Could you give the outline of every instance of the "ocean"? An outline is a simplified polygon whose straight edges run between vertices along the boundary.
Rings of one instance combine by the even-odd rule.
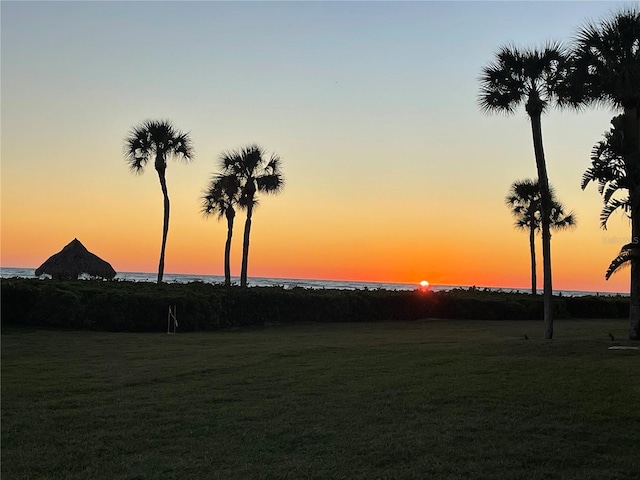
[[[278,278],[250,277],[248,280],[249,286],[278,286],[287,289],[296,288],[358,290],[385,290],[408,291],[421,289],[420,284],[373,282],[334,280],[300,279]],[[218,284],[224,283],[224,277],[212,275],[179,274],[165,273],[163,280],[167,283],[183,283],[200,282]],[[459,288],[464,289],[474,288],[482,290],[525,293],[530,292],[529,288],[495,287],[456,285],[430,285],[429,290],[434,291],[446,291]],[[113,280],[118,281],[155,282],[157,278],[157,273],[133,272],[119,272]],[[35,268],[10,268],[0,267],[0,278],[35,278]],[[628,293],[603,293],[583,291],[561,290],[554,290],[554,294],[565,296],[609,295],[619,295],[628,296]],[[232,283],[239,284],[239,277],[232,277]]]

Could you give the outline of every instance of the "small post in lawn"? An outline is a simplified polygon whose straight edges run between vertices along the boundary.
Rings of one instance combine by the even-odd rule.
[[[168,310],[168,316],[167,333],[170,334],[175,334],[177,329],[178,324],[177,319],[177,306],[175,305],[174,304],[173,309],[171,305]]]

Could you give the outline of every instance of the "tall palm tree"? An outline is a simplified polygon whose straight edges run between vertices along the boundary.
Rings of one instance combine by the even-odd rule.
[[[131,130],[125,141],[125,157],[131,170],[135,173],[141,174],[152,157],[154,161],[154,166],[159,178],[164,200],[163,230],[158,271],[157,283],[161,283],[163,279],[166,243],[169,225],[170,203],[167,189],[166,178],[167,158],[173,156],[188,162],[193,159],[193,147],[189,134],[179,131],[167,120],[147,120]]]
[[[220,158],[220,162],[223,174],[235,176],[240,184],[240,194],[238,205],[247,212],[244,230],[241,275],[241,287],[247,287],[247,279],[249,244],[253,211],[258,203],[258,193],[273,194],[278,194],[284,186],[284,178],[281,171],[281,161],[278,155],[272,154],[268,160],[265,151],[254,143],[243,148],[223,153]]]
[[[499,49],[495,61],[483,69],[481,73],[479,103],[482,110],[488,113],[497,113],[513,114],[519,105],[524,104],[526,112],[530,119],[536,164],[541,193],[543,270],[544,274],[544,307],[545,339],[552,339],[553,333],[552,293],[550,227],[551,199],[542,137],[541,116],[555,99],[555,88],[562,76],[566,57],[562,47],[555,43],[549,43],[539,49],[518,49],[512,46],[504,46]]]
[[[202,197],[202,211],[205,216],[216,214],[219,220],[225,215],[227,222],[227,237],[225,245],[224,258],[225,286],[231,286],[230,256],[234,222],[236,213],[234,207],[238,204],[240,196],[240,184],[238,178],[234,175],[221,175],[219,174],[212,177],[208,187],[205,190]]]
[[[623,113],[621,124],[624,139],[622,146],[625,174],[628,181],[639,186],[640,172],[640,9],[636,7],[626,7],[616,12],[609,18],[598,23],[588,22],[578,32],[570,55],[569,74],[560,91],[561,103],[578,108],[591,105],[603,105],[611,107]],[[630,257],[631,265],[630,308],[630,339],[640,339],[640,263],[637,258]],[[632,241],[640,236],[640,189],[629,189],[629,201]]]
[[[513,183],[505,200],[516,220],[514,225],[517,229],[528,230],[529,236],[531,263],[532,295],[537,295],[535,236],[536,231],[540,230],[542,216],[540,210],[541,196],[538,181],[526,179],[521,181],[517,181]],[[576,225],[575,214],[571,213],[565,213],[563,205],[555,199],[553,188],[549,187],[552,199],[551,216],[551,229],[560,230],[570,228]]]

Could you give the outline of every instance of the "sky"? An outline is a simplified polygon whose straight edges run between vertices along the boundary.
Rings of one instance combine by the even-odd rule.
[[[1,267],[37,267],[75,237],[120,272],[157,272],[162,229],[162,193],[152,163],[141,176],[130,173],[123,155],[124,140],[131,128],[148,119],[167,119],[191,136],[196,152],[191,164],[170,160],[166,174],[172,208],[164,272],[222,275],[226,222],[202,216],[199,201],[222,152],[255,143],[282,157],[286,186],[279,196],[262,196],[253,217],[248,277],[302,278],[444,284],[527,288],[530,284],[528,234],[516,230],[504,199],[512,181],[536,176],[530,125],[523,109],[511,116],[484,114],[478,106],[479,75],[503,44],[532,48],[552,39],[568,43],[587,20],[601,20],[629,2],[243,2],[184,1],[28,2],[3,0],[0,4],[1,34],[1,199],[0,262]],[[599,108],[579,112],[551,109],[542,119],[548,175],[560,201],[578,217],[577,229],[552,235],[553,289],[628,292],[628,269],[604,281],[605,269],[630,237],[629,219],[616,213],[605,231],[598,226],[602,201],[594,185],[580,190],[580,178],[590,163],[590,150],[608,128],[614,110]],[[244,214],[237,214],[231,272],[239,276]],[[541,254],[538,243],[540,289],[542,285]]]

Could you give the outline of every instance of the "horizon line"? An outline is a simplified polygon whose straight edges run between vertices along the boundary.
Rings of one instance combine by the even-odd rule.
[[[329,279],[298,277],[276,277],[254,276],[248,278],[270,280],[300,280],[304,281],[357,283],[368,284],[394,284],[420,287],[420,282],[381,281],[348,279]],[[484,285],[444,284],[433,283],[429,282],[429,287],[449,287],[454,288],[504,290],[513,290],[525,292],[530,292],[531,287],[496,286]],[[591,293],[597,294],[602,293],[627,296],[630,294],[625,292],[571,289],[555,289],[554,287],[553,292],[568,292]],[[164,275],[200,277],[217,277],[224,278],[224,274],[171,273],[166,271]],[[117,272],[116,275],[133,274],[137,274],[153,276],[157,275],[158,272],[130,271]],[[0,272],[4,269],[25,270],[36,270],[38,267],[10,267],[0,266]],[[543,290],[540,287],[535,290],[542,295]],[[232,279],[241,277],[232,275]]]

